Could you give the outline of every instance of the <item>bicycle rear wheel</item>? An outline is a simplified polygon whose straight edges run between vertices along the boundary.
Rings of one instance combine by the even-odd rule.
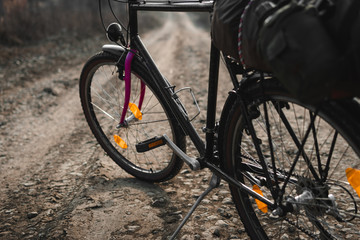
[[[142,114],[141,119],[135,117],[135,113],[128,110],[126,116],[126,125],[122,126],[118,126],[124,105],[125,83],[119,76],[123,74],[123,70],[124,60],[116,56],[103,52],[91,58],[85,65],[82,72],[80,80],[80,96],[83,110],[87,121],[95,137],[105,151],[119,166],[132,175],[140,179],[148,181],[164,181],[172,178],[179,172],[184,162],[177,157],[170,148],[165,145],[143,152],[138,152],[136,148],[136,144],[155,137],[160,137],[165,134],[185,152],[185,139],[184,135],[177,125],[171,112],[166,106],[162,104],[163,98],[152,90],[151,82],[149,80],[149,74],[135,57],[132,66],[131,92],[130,103],[134,103],[139,108],[139,99],[142,86],[141,82],[145,83],[145,96],[140,110]]]
[[[257,136],[252,138],[250,129],[241,110],[239,99],[235,102],[225,125],[223,150],[224,158],[224,168],[229,169],[228,173],[251,188],[262,194],[278,206],[275,211],[237,188],[230,186],[233,199],[241,218],[250,237],[256,239],[360,239],[360,217],[358,206],[360,199],[358,194],[348,181],[347,172],[352,169],[360,169],[359,150],[360,120],[360,110],[358,102],[351,100],[325,103],[318,111],[314,106],[303,104],[295,99],[274,80],[266,80],[262,83],[255,83],[244,90],[246,106]],[[265,165],[269,172],[271,180],[266,182],[264,167],[261,163],[259,154],[265,159]],[[360,172],[354,175],[360,180]],[[255,149],[258,144],[261,153]]]

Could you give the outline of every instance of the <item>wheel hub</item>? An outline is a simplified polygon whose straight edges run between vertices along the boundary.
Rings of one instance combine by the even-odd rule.
[[[329,198],[329,192],[328,194],[329,186],[319,183],[318,183],[313,180],[305,178],[300,178],[298,184],[297,191],[298,195],[294,197],[295,201],[295,209],[299,210],[302,208],[308,213],[314,216],[320,216],[324,214],[327,209],[320,206],[328,205],[332,206],[333,202]]]

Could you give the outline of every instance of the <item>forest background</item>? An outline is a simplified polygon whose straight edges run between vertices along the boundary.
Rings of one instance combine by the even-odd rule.
[[[45,39],[54,38],[65,35],[71,35],[76,38],[80,39],[104,33],[99,14],[99,0],[0,0],[0,44],[7,45],[18,45],[40,41]],[[109,1],[114,11],[119,18],[126,16],[125,11],[127,5],[114,1],[100,0],[106,24],[114,20],[109,7]],[[140,16],[140,31],[146,31],[146,29],[157,27],[163,23],[163,19],[162,14],[156,13],[142,13]],[[197,14],[192,16],[195,21],[208,27],[209,21],[208,16],[201,15]]]

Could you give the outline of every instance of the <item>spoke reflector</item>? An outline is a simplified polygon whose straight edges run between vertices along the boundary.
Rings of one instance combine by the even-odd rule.
[[[114,139],[115,141],[121,148],[126,149],[128,147],[126,143],[120,136],[116,135],[114,135]]]
[[[348,181],[353,188],[357,193],[357,194],[360,198],[360,170],[351,168],[347,168],[346,170],[346,174]]]
[[[262,212],[267,213],[268,211],[268,209],[267,204],[266,204],[261,201],[257,199],[255,199],[256,203],[258,207]],[[259,187],[257,185],[253,185],[253,190],[262,196],[263,196],[263,194]]]
[[[129,103],[129,107],[131,111],[138,120],[141,120],[142,118],[142,114],[140,110],[137,106],[137,105],[133,103]]]

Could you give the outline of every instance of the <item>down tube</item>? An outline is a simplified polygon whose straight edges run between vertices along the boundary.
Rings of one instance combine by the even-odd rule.
[[[147,50],[143,44],[139,36],[137,35],[132,38],[132,43],[134,48],[137,49],[139,53],[145,62],[145,63],[148,68],[155,85],[156,85],[156,88],[166,100],[165,104],[169,106],[179,123],[184,132],[189,136],[197,149],[200,155],[204,157],[205,151],[205,145],[198,134],[193,126],[190,121],[184,117],[178,106],[171,96],[173,92],[173,86],[170,85],[160,72],[157,67]]]
[[[217,99],[218,83],[219,71],[220,51],[216,48],[211,41],[210,58],[210,67],[209,72],[208,91],[207,109],[206,130],[206,152],[205,159],[211,159],[214,154],[214,136],[215,132],[216,112]]]

